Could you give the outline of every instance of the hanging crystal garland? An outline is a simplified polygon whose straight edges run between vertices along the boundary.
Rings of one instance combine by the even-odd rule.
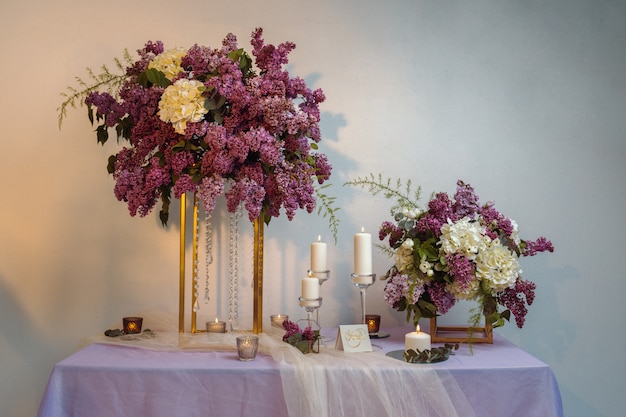
[[[239,219],[242,215],[242,205],[240,204],[237,208],[234,213],[229,213],[229,281],[229,321],[232,327],[234,323],[237,323],[238,317],[238,308],[239,294],[238,296],[239,282],[238,255],[239,227]]]
[[[205,216],[205,282],[204,301],[207,305],[210,299],[209,292],[210,270],[210,266],[213,261],[212,248],[213,234],[212,221],[212,217],[211,212],[207,212]]]

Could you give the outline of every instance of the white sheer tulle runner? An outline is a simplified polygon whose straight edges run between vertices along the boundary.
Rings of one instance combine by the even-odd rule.
[[[270,328],[260,336],[259,353],[272,356],[280,371],[285,399],[290,417],[333,417],[366,416],[393,417],[434,416],[439,417],[474,416],[471,406],[453,377],[447,371],[427,366],[408,364],[386,356],[382,352],[348,353],[336,350],[332,347],[322,347],[319,354],[304,354],[281,340],[282,333],[280,329]],[[181,334],[171,330],[170,321],[175,325],[175,321],[165,316],[152,317],[147,321],[144,313],[144,322],[159,323],[158,328],[152,328],[156,334],[152,337],[145,335],[112,338],[104,336],[89,338],[85,343],[106,343],[158,350],[205,350],[210,351],[235,350],[236,333],[214,334],[208,339],[205,334]]]

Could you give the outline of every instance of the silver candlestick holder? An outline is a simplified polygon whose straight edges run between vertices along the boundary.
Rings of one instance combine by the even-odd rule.
[[[314,298],[309,298],[299,297],[299,305],[306,311],[307,315],[307,319],[299,319],[298,324],[304,321],[306,321],[308,327],[311,327],[311,329],[319,330],[320,328],[319,323],[313,317],[313,312],[317,310],[321,307],[322,303],[322,297]]]
[[[374,284],[376,278],[376,274],[362,274],[352,273],[351,278],[354,285],[358,288],[360,292],[361,310],[361,324],[367,324],[366,315],[366,292],[369,287]],[[372,345],[372,350],[377,351],[381,350],[383,347],[373,344]]]
[[[352,273],[351,278],[354,285],[358,288],[360,292],[361,308],[361,323],[366,325],[366,310],[365,306],[366,302],[366,292],[369,287],[374,284],[376,278],[376,274],[362,274]]]
[[[330,275],[330,270],[319,271],[311,270],[310,269],[306,271],[308,276],[313,278],[317,278],[320,286],[326,281],[329,279]]]
[[[321,293],[321,287],[330,277],[330,270],[318,271],[313,270],[309,269],[307,272],[308,276],[313,278],[317,278],[319,283],[320,289]],[[334,340],[332,337],[320,336],[322,347],[327,342]],[[321,331],[321,326],[319,317],[319,313],[320,309],[318,308],[316,311],[316,319],[317,323]]]

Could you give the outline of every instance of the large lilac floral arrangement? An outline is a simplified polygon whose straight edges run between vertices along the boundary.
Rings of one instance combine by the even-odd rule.
[[[443,192],[435,194],[425,210],[418,207],[420,189],[413,191],[408,181],[403,188],[399,179],[396,183],[372,176],[347,183],[367,188],[375,194],[382,192],[389,198],[396,198],[397,204],[392,208],[393,222],[384,220],[379,231],[380,241],[388,240],[388,246],[384,248],[395,260],[394,265],[388,270],[384,296],[386,302],[395,309],[407,312],[407,321],[412,317],[416,325],[421,317],[430,318],[438,314],[445,314],[459,300],[476,300],[479,306],[469,321],[476,326],[483,316],[496,327],[501,326],[513,315],[518,327],[523,327],[528,307],[534,301],[536,284],[523,278],[519,258],[546,251],[553,252],[553,244],[543,236],[534,241],[521,240],[516,222],[497,211],[492,202],[480,205],[478,196],[470,185],[459,180],[453,198]]]
[[[207,213],[213,210],[218,196],[225,194],[228,210],[232,212],[243,203],[251,221],[260,218],[267,223],[284,209],[290,221],[298,209],[314,210],[315,204],[315,182],[322,184],[331,175],[331,167],[324,154],[316,152],[321,137],[319,104],[326,99],[321,89],[310,90],[302,78],[291,77],[283,67],[295,45],[289,41],[276,46],[264,42],[261,28],[252,33],[251,42],[254,61],[237,43],[236,36],[228,34],[218,49],[195,45],[188,49],[165,49],[161,41],[149,42],[138,52],[139,58],[133,61],[127,51],[125,56],[126,66],[116,59],[116,64],[123,74],[115,75],[106,66],[98,76],[90,70],[91,85],[78,78],[82,90],[70,88],[70,94],[64,94],[67,99],[60,108],[60,124],[68,106],[75,106],[75,100],[84,99],[92,123],[97,122],[97,141],[104,144],[109,136],[109,128],[115,128],[118,137],[128,141],[121,150],[109,158],[108,169],[115,181],[114,193],[118,200],[126,202],[131,215],[146,216],[160,199],[162,205],[160,216],[163,223],[167,222],[171,195],[177,198],[187,192],[195,192]]]

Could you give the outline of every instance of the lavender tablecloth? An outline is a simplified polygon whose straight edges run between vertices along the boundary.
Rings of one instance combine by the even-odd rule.
[[[228,417],[280,417],[288,414],[278,367],[270,356],[260,354],[253,362],[240,362],[235,351],[163,351],[106,344],[92,344],[56,364],[51,375],[40,405],[38,417],[114,417],[118,416],[183,417],[209,416]],[[482,417],[563,417],[559,387],[550,367],[498,335],[494,335],[494,345],[474,344],[473,355],[465,345],[445,362],[434,364],[405,364],[409,373],[413,367],[426,366],[448,371],[446,375],[452,375],[472,406],[474,415]],[[410,330],[406,328],[383,329],[391,335],[387,339],[374,339],[373,343],[383,347],[382,351],[367,353],[345,353],[345,355],[381,355],[404,347],[404,334]]]

